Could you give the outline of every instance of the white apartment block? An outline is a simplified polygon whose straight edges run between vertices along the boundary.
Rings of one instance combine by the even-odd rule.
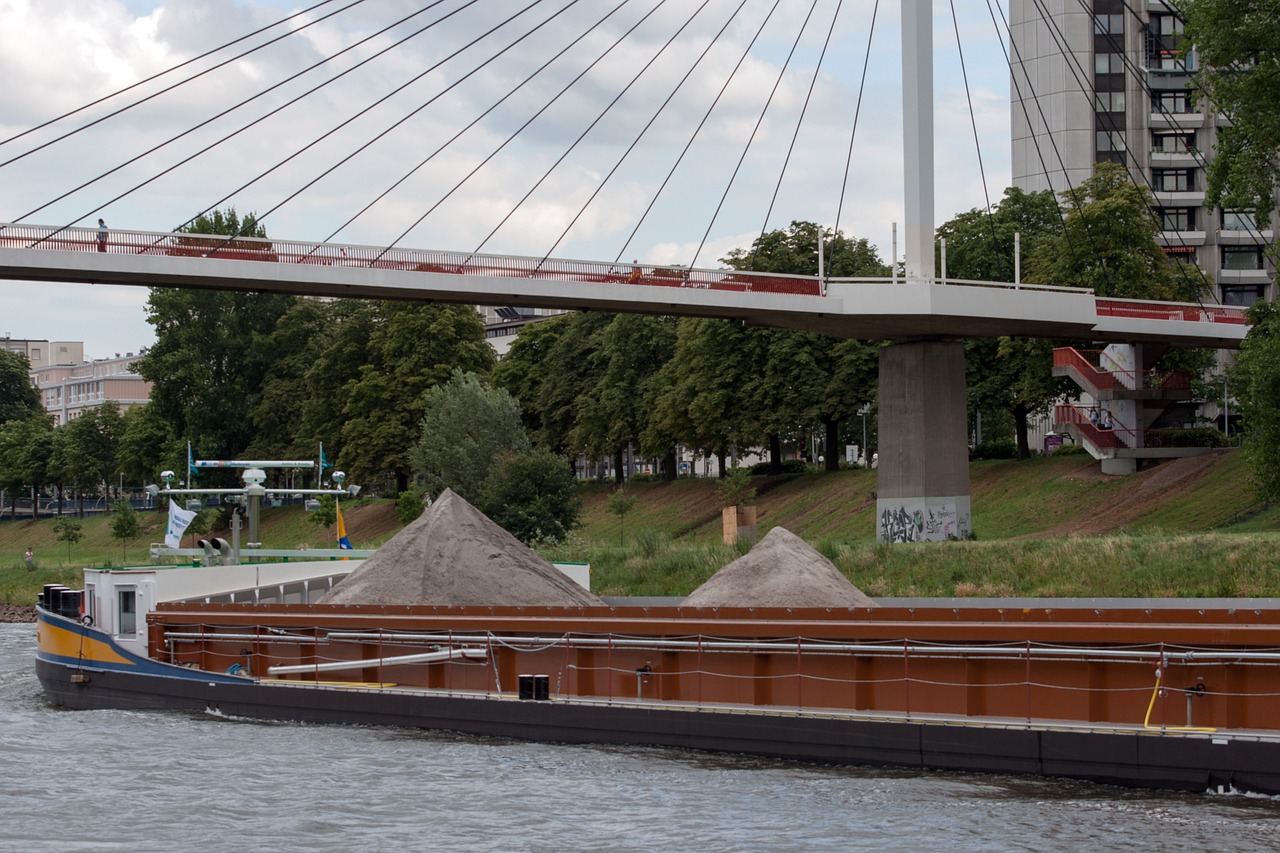
[[[1010,0],[1013,185],[1027,191],[1066,190],[1091,176],[1095,162],[1112,161],[1126,166],[1137,184],[1152,190],[1165,252],[1192,261],[1214,279],[1216,300],[1233,306],[1275,297],[1275,271],[1263,249],[1274,241],[1278,220],[1257,223],[1249,212],[1206,207],[1205,165],[1214,150],[1218,130],[1228,120],[1196,97],[1191,87],[1197,59],[1182,39],[1182,19],[1163,0]]]

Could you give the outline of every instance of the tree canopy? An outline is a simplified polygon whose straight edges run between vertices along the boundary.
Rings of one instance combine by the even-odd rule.
[[[1208,167],[1208,199],[1212,204],[1256,210],[1261,219],[1273,211],[1280,182],[1280,25],[1280,0],[1184,0],[1180,10],[1186,21],[1184,55],[1192,45],[1200,58],[1194,81],[1206,100],[1229,117],[1231,123],[1219,128],[1216,149]]]
[[[0,350],[0,425],[13,420],[22,420],[43,411],[40,393],[32,383],[30,376],[30,362],[24,354]]]
[[[532,449],[521,422],[518,403],[504,390],[493,387],[474,374],[456,370],[448,382],[427,391],[424,396],[419,439],[410,452],[415,471],[423,478],[430,493],[437,496],[446,486],[471,503],[479,503],[489,474],[506,454],[525,454]]]
[[[1280,313],[1272,303],[1260,302],[1250,308],[1249,319],[1253,325],[1242,345],[1230,376],[1241,411],[1245,437],[1243,451],[1250,465],[1253,489],[1259,500],[1270,502],[1280,501]]]

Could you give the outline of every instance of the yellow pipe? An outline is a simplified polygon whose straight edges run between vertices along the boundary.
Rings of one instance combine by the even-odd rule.
[[[1144,719],[1143,725],[1144,729],[1158,728],[1163,731],[1195,732],[1216,733],[1219,729],[1211,727],[1194,727],[1190,726],[1178,727],[1166,726],[1154,727],[1150,725],[1150,717],[1161,686],[1162,670],[1157,667],[1155,685]]]

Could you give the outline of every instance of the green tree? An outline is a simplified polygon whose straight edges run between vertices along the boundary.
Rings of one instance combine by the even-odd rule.
[[[120,499],[112,503],[112,513],[109,526],[112,537],[120,540],[122,545],[122,564],[127,562],[127,543],[140,535],[142,531],[141,522],[137,513],[128,500]]]
[[[486,375],[491,371],[496,357],[484,336],[483,324],[472,306],[387,302],[379,303],[375,325],[369,341],[369,357],[356,380],[349,384],[342,432],[343,444],[339,460],[355,478],[368,483],[381,481],[398,493],[407,488],[411,466],[409,454],[424,413],[429,390],[448,381],[455,370]]]
[[[415,473],[422,477],[429,492],[437,496],[446,486],[473,504],[480,502],[486,480],[505,453],[525,454],[531,447],[520,418],[518,403],[506,391],[492,386],[474,374],[457,370],[446,384],[430,389],[425,394],[418,441],[410,453]]]
[[[576,482],[565,459],[547,450],[532,450],[521,454],[504,454],[498,465],[494,467],[485,483],[480,508],[491,519],[527,545],[561,543],[578,524],[581,508]]]
[[[53,524],[56,541],[67,543],[68,563],[71,559],[71,546],[80,541],[84,536],[82,523],[67,516],[60,516]]]
[[[185,443],[178,440],[170,423],[160,417],[157,409],[148,404],[134,406],[123,412],[117,448],[117,465],[128,481],[139,482],[153,481],[163,468],[170,467],[172,459],[185,458]]]
[[[1243,450],[1251,471],[1252,487],[1258,499],[1265,502],[1280,501],[1280,314],[1272,303],[1259,302],[1249,309],[1249,319],[1252,324],[1229,376],[1242,414],[1242,424],[1245,435]]]
[[[416,486],[412,486],[398,494],[396,504],[396,510],[398,518],[401,524],[406,526],[421,516],[425,509],[424,502],[424,491]]]
[[[0,487],[13,497],[29,490],[39,491],[49,483],[57,480],[52,466],[56,437],[51,415],[39,414],[23,420],[13,420],[0,425]],[[14,515],[16,518],[16,503],[10,500]]]
[[[960,214],[938,228],[939,237],[946,240],[948,278],[1012,282],[1015,277],[1015,235],[1020,235],[1022,254],[1035,256],[1051,244],[1054,252],[1066,250],[1059,238],[1064,224],[1055,195],[1049,191],[1028,193],[1016,188],[1007,188],[1001,201],[990,211],[975,209]],[[1041,339],[1004,337],[971,339],[965,342],[967,386],[971,414],[982,413],[984,438],[1000,435],[994,415],[1002,412],[1011,421],[1020,459],[1031,456],[1027,433],[1030,415],[1047,407],[1056,398],[1069,391],[1069,382],[1052,377],[1052,342]]]
[[[15,420],[24,420],[32,416],[43,412],[40,393],[31,381],[29,359],[23,354],[0,350],[0,425]]]
[[[1204,294],[1207,282],[1201,273],[1193,273],[1169,260],[1157,240],[1159,225],[1151,212],[1154,201],[1149,190],[1135,185],[1124,167],[1113,163],[1098,163],[1093,176],[1059,195],[1066,212],[1062,231],[1039,241],[1027,264],[1027,281],[1091,289],[1097,296],[1178,301],[1192,301]]]
[[[1186,57],[1193,46],[1200,59],[1194,82],[1207,101],[1227,115],[1231,122],[1219,128],[1216,149],[1208,167],[1208,199],[1210,204],[1253,209],[1264,219],[1275,207],[1276,193],[1280,183],[1280,73],[1276,72],[1280,62],[1280,4],[1274,0],[1187,0],[1179,5],[1186,22],[1186,42],[1172,46]]]
[[[521,417],[532,442],[540,446],[563,452],[566,447],[557,447],[545,430],[540,402],[544,385],[551,381],[548,372],[551,351],[569,324],[567,315],[559,315],[522,327],[505,356],[497,364],[493,372],[492,379],[495,385],[509,392],[520,403]]]
[[[216,458],[234,458],[247,448],[255,434],[251,416],[260,401],[265,377],[281,355],[270,343],[278,321],[299,297],[276,294],[152,288],[148,301],[148,322],[155,328],[157,341],[136,364],[137,372],[152,383],[153,416],[168,423],[179,440],[191,441],[200,454]],[[184,230],[201,234],[240,234],[253,237],[267,236],[251,213],[241,220],[232,207],[197,219]]]
[[[838,468],[840,452],[840,427],[851,420],[857,408],[874,394],[875,382],[865,371],[869,360],[878,360],[878,343],[846,342],[806,331],[773,330],[766,332],[764,361],[755,363],[758,375],[750,384],[752,408],[759,413],[759,426],[769,439],[774,470],[780,470],[780,444],[784,437],[805,447],[815,425],[822,429],[825,466],[831,472]],[[793,221],[788,228],[768,232],[753,242],[752,248],[733,250],[722,260],[734,269],[817,276],[820,226],[813,222]],[[825,277],[878,277],[891,273],[869,241],[838,232],[833,235],[822,234]]]
[[[749,472],[744,468],[734,466],[717,485],[717,494],[723,507],[733,507],[749,505],[753,502],[756,496],[756,490],[752,484]]]
[[[591,456],[613,456],[617,461],[629,446],[640,444],[643,435],[646,445],[641,451],[662,458],[664,473],[668,479],[676,479],[675,439],[652,427],[651,414],[661,387],[656,375],[674,354],[676,323],[671,318],[637,315],[617,315],[600,331],[594,356],[598,364],[598,376],[595,387],[579,398],[573,445]],[[622,465],[615,470],[622,475]]]
[[[624,526],[625,518],[634,508],[639,499],[635,496],[628,494],[624,488],[620,487],[612,492],[607,500],[606,507],[609,512],[619,518],[619,526],[620,545],[624,544]]]
[[[322,495],[319,500],[319,507],[308,514],[309,522],[325,529],[336,526],[337,514],[337,505],[333,497],[329,495]]]
[[[270,333],[268,345],[278,355],[263,376],[260,396],[251,414],[254,433],[246,453],[253,458],[307,458],[315,453],[318,443],[329,438],[331,450],[337,453],[341,449],[331,445],[340,435],[340,426],[314,435],[305,431],[304,411],[316,390],[308,380],[309,374],[322,360],[339,324],[345,319],[348,306],[337,302],[305,297],[294,301],[279,318]],[[334,405],[334,390],[330,387],[318,403]],[[356,376],[355,370],[336,377],[342,384]],[[355,352],[362,357],[365,351],[362,345]],[[340,402],[333,414],[341,416]],[[318,373],[314,378],[319,382],[326,378]]]

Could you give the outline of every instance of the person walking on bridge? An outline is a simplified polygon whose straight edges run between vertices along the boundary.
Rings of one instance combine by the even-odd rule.
[[[99,218],[98,223],[97,240],[99,252],[106,252],[109,233],[106,225],[104,219]]]

